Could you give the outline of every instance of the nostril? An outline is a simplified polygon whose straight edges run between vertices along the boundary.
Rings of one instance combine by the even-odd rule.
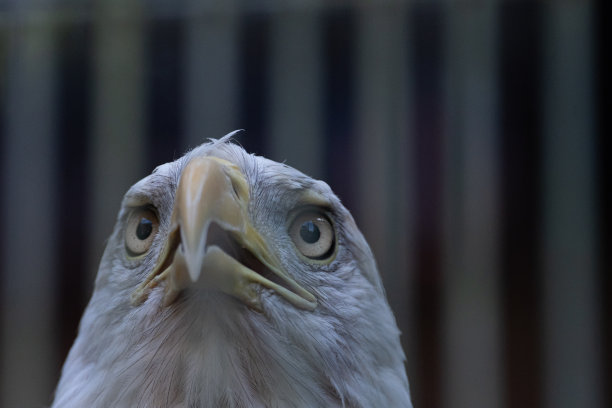
[[[240,197],[238,189],[236,182],[233,178],[230,177],[231,181],[231,183],[233,191],[234,194],[237,199],[240,199]]]
[[[249,193],[249,189],[246,180],[243,175],[238,168],[234,167],[226,168],[226,174],[229,178],[234,196],[238,201],[242,201],[248,198]]]

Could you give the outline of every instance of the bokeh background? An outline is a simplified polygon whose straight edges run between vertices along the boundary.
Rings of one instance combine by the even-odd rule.
[[[401,328],[415,407],[605,407],[611,405],[611,197],[609,120],[609,85],[604,43],[604,9],[598,2],[573,0],[545,1],[500,0],[324,1],[0,0],[0,407],[40,407],[48,405],[92,287],[97,265],[125,190],[159,164],[177,158],[190,147],[237,129],[246,129],[235,138],[249,151],[282,161],[327,181],[351,210],[375,252],[391,304]]]

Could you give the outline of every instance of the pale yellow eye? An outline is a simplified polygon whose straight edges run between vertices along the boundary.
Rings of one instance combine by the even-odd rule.
[[[159,222],[156,213],[152,210],[148,208],[141,208],[133,210],[129,217],[125,232],[125,243],[127,251],[130,256],[137,256],[146,253],[150,248],[159,228]]]
[[[319,212],[312,210],[308,210],[298,215],[293,221],[289,230],[289,234],[297,249],[305,256],[312,259],[321,260],[329,258],[333,255],[335,244],[335,232],[333,226],[326,216]]]

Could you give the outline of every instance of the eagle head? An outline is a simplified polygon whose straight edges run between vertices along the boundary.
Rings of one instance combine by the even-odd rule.
[[[100,264],[93,295],[83,315],[77,336],[62,371],[52,407],[412,407],[397,324],[388,305],[372,253],[348,211],[324,182],[313,179],[288,166],[250,154],[229,141],[230,135],[204,144],[175,161],[157,167],[154,172],[132,186],[125,195],[116,222]]]

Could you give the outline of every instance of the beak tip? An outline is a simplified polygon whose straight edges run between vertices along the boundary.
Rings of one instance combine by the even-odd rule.
[[[181,245],[176,251],[173,262],[175,272],[173,278],[178,287],[182,287],[197,282],[200,277],[203,263],[203,255],[198,252],[187,251],[186,255]]]
[[[197,282],[200,276],[203,265],[203,255],[198,251],[194,252],[190,251],[189,252],[186,257],[182,251],[177,251],[177,255],[178,255],[182,264],[182,270],[187,272],[188,278],[192,283]]]
[[[198,281],[200,275],[200,271],[198,268],[194,267],[189,267],[188,270],[189,276],[191,280],[192,283],[194,283]]]

